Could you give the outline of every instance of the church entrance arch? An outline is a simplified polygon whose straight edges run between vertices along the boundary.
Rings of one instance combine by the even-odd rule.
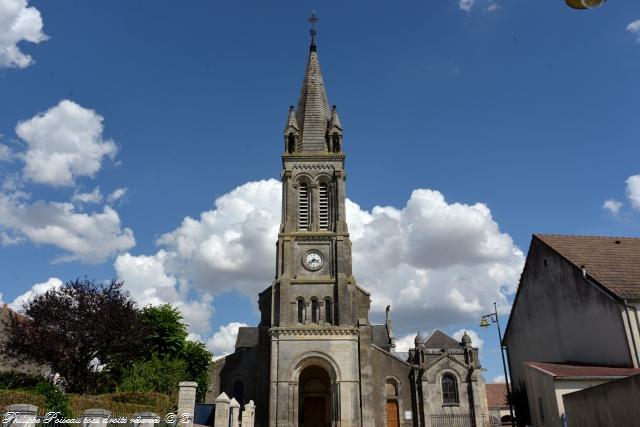
[[[292,379],[296,386],[297,392],[294,398],[296,402],[295,407],[297,413],[294,419],[298,418],[298,427],[336,427],[340,419],[339,398],[340,389],[339,384],[339,374],[333,362],[328,356],[319,353],[298,359],[292,374]]]
[[[299,425],[302,427],[324,427],[331,426],[331,386],[329,377],[326,371],[322,367],[315,365],[311,365],[302,370],[299,381]]]

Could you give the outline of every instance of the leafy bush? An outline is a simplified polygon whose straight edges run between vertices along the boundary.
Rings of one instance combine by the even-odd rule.
[[[182,359],[160,358],[154,355],[150,360],[136,363],[123,375],[123,379],[117,391],[134,392],[154,392],[163,393],[173,397],[177,396],[178,386],[178,382],[187,380],[187,375],[186,371],[187,363]]]
[[[109,395],[111,399],[115,402],[131,404],[144,405],[155,408],[152,412],[155,412],[160,415],[168,412],[172,409],[173,401],[168,395],[155,392],[117,392]]]
[[[153,412],[161,416],[167,413],[172,407],[171,400],[168,396],[157,393],[117,393],[101,395],[70,395],[70,405],[74,416],[78,417],[82,415],[85,410],[92,408],[99,408],[111,411],[112,415],[121,416],[131,416],[135,413],[142,412]]]
[[[37,406],[40,413],[44,412],[45,406],[45,397],[41,395],[32,392],[19,390],[0,390],[0,411],[6,410],[6,406],[14,404],[29,404]]]
[[[58,412],[63,416],[68,417],[72,415],[69,405],[69,400],[68,396],[51,382],[42,382],[37,385],[36,390],[37,393],[45,397],[45,402],[46,412]]]
[[[12,371],[0,372],[0,389],[34,389],[40,382],[47,381],[44,377],[38,375],[28,374],[22,372]]]

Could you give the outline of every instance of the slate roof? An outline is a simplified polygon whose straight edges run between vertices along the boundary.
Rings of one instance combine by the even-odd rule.
[[[498,409],[508,407],[506,383],[497,383],[495,384],[485,384],[486,391],[488,409]]]
[[[372,343],[378,346],[386,349],[390,349],[389,335],[388,337],[387,329],[385,325],[372,325]]]
[[[300,93],[296,110],[296,119],[300,134],[297,150],[299,152],[327,152],[327,147],[325,138],[330,116],[326,92],[321,71],[317,53],[313,44],[310,50],[308,61],[302,86]]]
[[[258,327],[239,327],[238,333],[236,341],[235,348],[237,350],[241,348],[247,348],[254,347],[258,345]]]
[[[579,268],[585,267],[587,274],[610,292],[622,299],[628,299],[640,298],[640,238],[619,237],[581,236],[572,236],[536,234],[534,236],[541,240],[567,260]]]
[[[604,377],[627,377],[633,375],[640,374],[640,369],[636,368],[624,368],[607,366],[591,365],[570,362],[562,363],[536,362],[524,362],[525,365],[535,368],[545,374],[553,377],[557,379],[593,378]]]
[[[431,334],[425,341],[425,348],[436,348],[438,349],[443,348],[449,348],[462,347],[461,343],[450,337],[438,329],[435,329]]]

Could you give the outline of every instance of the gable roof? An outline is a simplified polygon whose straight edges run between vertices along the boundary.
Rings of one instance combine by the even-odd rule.
[[[497,383],[495,384],[487,384],[485,385],[487,400],[487,404],[489,409],[496,409],[508,407],[506,383]]]
[[[625,377],[633,375],[640,374],[640,369],[636,368],[626,368],[606,366],[596,365],[589,365],[569,362],[561,363],[535,362],[524,362],[524,365],[531,367],[543,373],[556,379],[597,378]]]
[[[236,350],[243,348],[247,348],[254,347],[258,345],[258,327],[239,327],[235,347]]]
[[[543,242],[572,264],[579,268],[584,267],[588,275],[610,292],[621,299],[631,299],[640,298],[640,238],[622,237],[574,236],[535,234],[534,236]]]
[[[438,348],[436,349],[445,348],[450,348],[461,347],[461,343],[460,343],[444,333],[438,329],[435,329],[427,339],[426,339],[424,344],[425,348]]]

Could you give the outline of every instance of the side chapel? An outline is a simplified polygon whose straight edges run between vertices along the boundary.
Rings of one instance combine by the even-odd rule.
[[[276,249],[276,275],[271,285],[259,294],[260,324],[255,327],[240,328],[234,352],[215,361],[212,371],[212,383],[206,400],[212,402],[222,391],[243,405],[253,399],[256,405],[256,427],[326,426],[357,427],[437,426],[447,419],[467,420],[466,425],[485,426],[487,414],[485,387],[478,358],[478,349],[473,347],[468,334],[459,342],[437,330],[428,337],[416,336],[415,345],[408,353],[396,352],[389,310],[385,324],[376,326],[369,321],[370,293],[358,285],[352,274],[351,244],[345,214],[345,150],[342,125],[335,105],[330,110],[318,59],[315,28],[313,27],[307,64],[297,106],[290,108],[284,131],[284,152],[282,156],[282,217]]]

